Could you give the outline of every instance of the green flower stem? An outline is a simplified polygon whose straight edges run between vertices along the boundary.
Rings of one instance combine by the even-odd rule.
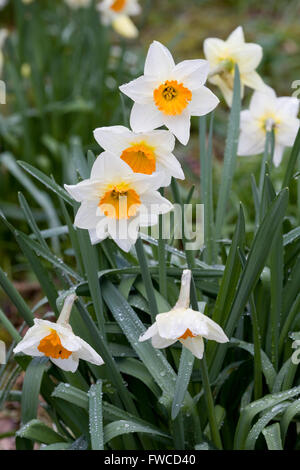
[[[2,310],[0,308],[0,322],[4,327],[13,339],[17,342],[18,342],[21,340],[21,336],[8,319]]]
[[[142,277],[144,282],[147,294],[151,315],[153,322],[155,321],[155,318],[158,313],[157,303],[156,300],[152,281],[144,249],[143,244],[141,237],[138,237],[135,247],[141,270]]]
[[[159,231],[158,250],[159,272],[159,281],[160,293],[161,293],[163,297],[167,299],[167,281],[166,262],[165,241],[163,237],[163,215],[159,215]],[[164,189],[162,188],[161,187],[160,192],[163,197],[164,194]]]

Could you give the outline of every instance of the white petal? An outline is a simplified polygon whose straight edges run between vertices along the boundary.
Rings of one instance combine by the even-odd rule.
[[[77,202],[81,202],[84,200],[91,200],[96,199],[101,192],[103,188],[100,181],[87,179],[75,185],[64,185],[64,187],[68,192]]]
[[[76,353],[70,355],[68,359],[63,359],[59,358],[57,359],[51,358],[51,361],[56,365],[62,369],[62,370],[74,373],[77,369],[79,364],[79,360],[76,354]]]
[[[264,83],[259,74],[255,71],[251,72],[250,72],[243,74],[241,74],[241,80],[243,84],[253,89],[262,91],[266,91],[269,87]]]
[[[172,116],[164,115],[164,123],[168,129],[172,132],[183,145],[185,145],[188,143],[190,135],[190,112],[187,107],[181,114],[176,116]]]
[[[89,229],[89,234],[91,242],[93,245],[98,243],[102,241],[103,239],[107,238],[108,234],[108,232],[105,232],[101,234],[103,236],[99,237],[97,235],[96,229],[91,229],[90,231]]]
[[[160,171],[161,167],[167,173],[168,173],[172,176],[179,179],[185,179],[185,176],[180,163],[175,156],[171,153],[160,153],[158,156],[158,166],[157,170]]]
[[[156,153],[162,150],[166,152],[173,152],[175,145],[175,138],[173,134],[166,130],[154,130],[146,133],[136,134],[142,140],[147,140],[145,141],[155,147]]]
[[[130,175],[134,173],[130,167],[122,160],[117,156],[109,152],[105,151],[98,156],[95,161],[92,168],[91,175],[91,181],[98,181],[98,195],[102,195],[105,189],[107,184],[115,180],[119,180]]]
[[[158,328],[156,322],[155,322],[139,337],[139,341],[142,342],[143,342],[151,338],[158,333]]]
[[[274,166],[277,167],[279,166],[282,160],[283,155],[284,151],[284,146],[279,144],[276,144],[274,149],[274,153],[273,158]]]
[[[228,86],[225,80],[224,80],[218,75],[214,76],[210,79],[210,82],[218,86],[219,87],[228,106],[231,107],[232,103],[233,95],[233,89]]]
[[[292,146],[293,146],[295,140],[299,129],[299,123],[300,123],[299,119],[293,117],[289,117],[287,116],[285,120],[281,122],[278,126],[276,138],[276,142],[277,142],[282,145],[291,147]]]
[[[104,150],[120,155],[124,149],[128,146],[128,142],[132,137],[132,132],[127,128],[123,126],[112,126],[108,127],[104,127],[95,129],[93,133],[96,141]]]
[[[95,228],[98,219],[97,215],[97,211],[99,203],[99,200],[94,200],[92,201],[83,201],[80,206],[78,210],[75,218],[74,225],[79,228],[86,229],[90,229]]]
[[[210,62],[211,66],[215,66],[219,61],[219,58],[221,58],[225,47],[225,43],[223,40],[216,38],[206,38],[203,45],[204,50],[204,54],[207,60]]]
[[[77,336],[78,343],[79,341],[80,348],[77,354],[78,354],[79,359],[81,359],[87,361],[91,363],[99,366],[103,364],[104,364],[104,362],[101,356],[86,342],[82,339],[78,337]]]
[[[264,150],[265,142],[265,135],[262,133],[253,133],[241,132],[239,139],[237,155],[241,156],[245,156],[261,154]]]
[[[290,117],[295,117],[298,115],[299,109],[299,105],[300,103],[298,99],[294,97],[281,97],[277,98],[276,106],[276,110],[281,114],[285,114]]]
[[[261,45],[250,43],[245,44],[237,50],[232,55],[239,67],[240,73],[243,74],[255,70],[258,66],[261,61],[263,55],[263,51]]]
[[[163,80],[166,79],[171,72],[175,65],[173,58],[169,50],[158,41],[154,41],[150,46],[145,63],[144,73],[146,76],[153,77],[153,76]]]
[[[144,76],[140,76],[140,77],[124,85],[120,86],[120,90],[127,96],[131,98],[134,101],[141,104],[148,104],[153,102],[153,91],[157,85],[157,80],[150,79]]]
[[[132,39],[138,37],[139,32],[135,25],[129,17],[125,14],[118,14],[120,15],[116,15],[112,22],[112,25],[116,32],[126,38],[128,38]]]
[[[173,206],[172,204],[157,191],[148,191],[148,192],[142,195],[141,197],[141,201],[143,205],[142,209],[145,210],[151,214],[164,214],[172,210]]]
[[[41,340],[50,333],[50,329],[47,324],[39,324],[35,318],[35,325],[28,329],[28,330],[23,338],[17,345],[13,350],[15,354],[22,352],[25,354],[33,348],[37,348]],[[46,322],[49,323],[51,322]]]
[[[184,340],[182,338],[180,341],[184,347],[185,347],[190,350],[195,357],[199,359],[202,359],[204,351],[204,342],[202,336],[197,336],[199,337],[192,338],[188,338]]]
[[[131,113],[130,118],[130,125],[134,132],[147,132],[162,126],[164,123],[164,119],[163,115],[153,103],[145,105],[134,103]]]
[[[176,340],[163,338],[158,334],[157,334],[153,336],[151,342],[153,347],[156,348],[160,349],[168,347],[176,342]]]
[[[176,65],[172,73],[172,75],[178,82],[182,82],[188,89],[192,91],[201,87],[206,82],[209,70],[209,62],[205,60],[199,59],[197,60],[189,60],[183,61]]]
[[[192,96],[192,100],[189,106],[189,110],[192,116],[202,116],[207,114],[214,110],[218,104],[219,100],[216,96],[211,90],[204,86],[193,92]]]
[[[229,36],[226,41],[226,42],[230,47],[234,47],[239,46],[245,42],[244,34],[242,26],[238,26]]]
[[[210,318],[205,315],[203,315],[203,320],[206,324],[207,325],[208,333],[203,335],[206,339],[212,340],[216,341],[220,343],[225,343],[229,341],[228,337],[226,335],[220,325],[219,325]]]
[[[270,110],[274,109],[276,106],[276,95],[273,89],[269,87],[266,92],[256,91],[253,93],[250,103],[249,110],[253,116],[260,117]],[[243,111],[242,114],[246,112]]]

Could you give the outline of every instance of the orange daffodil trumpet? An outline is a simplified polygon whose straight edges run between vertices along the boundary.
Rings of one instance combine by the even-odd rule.
[[[233,94],[234,75],[235,65],[239,68],[241,83],[241,91],[243,97],[244,85],[257,90],[264,90],[266,86],[256,70],[262,58],[263,52],[261,45],[250,43],[246,43],[244,37],[243,28],[239,25],[229,36],[226,41],[216,38],[209,38],[204,41],[204,54],[210,65],[209,81],[219,87],[228,105],[231,106],[232,102]]]
[[[165,125],[177,138],[180,142],[186,145],[190,135],[190,116],[202,116],[212,111],[220,101],[205,85],[209,70],[209,63],[205,60],[186,60],[176,65],[169,50],[159,42],[154,41],[149,48],[144,69],[144,75],[120,87],[120,90],[134,101],[130,119],[131,128],[135,132],[147,132]]]
[[[294,97],[277,97],[273,89],[269,88],[266,93],[256,92],[253,95],[250,104],[249,110],[245,110],[241,112],[241,130],[238,148],[238,155],[245,156],[258,154],[264,152],[267,132],[274,129],[275,144],[273,161],[275,166],[279,165],[282,159],[284,148],[293,146],[297,133],[299,129],[300,121],[297,117],[299,110],[299,100]]]
[[[184,174],[179,162],[173,154],[175,143],[175,138],[170,132],[163,130],[156,130],[148,132],[135,133],[123,126],[114,126],[95,129],[94,134],[96,140],[101,146],[105,150],[113,154],[129,165],[133,172],[147,175],[151,175],[159,172],[164,175],[164,181],[162,181],[162,186],[169,186],[172,176],[180,179],[184,179]]]
[[[135,173],[125,161],[108,152],[103,152],[96,160],[93,166],[90,178],[75,185],[65,185],[66,189],[76,201],[81,203],[75,219],[75,226],[84,229],[88,229],[92,243],[97,243],[110,236],[122,250],[128,252],[137,239],[139,227],[158,224],[158,215],[168,212],[173,208],[172,204],[157,191],[164,182],[165,175],[161,173],[156,173],[152,175]]]
[[[158,314],[155,322],[138,340],[142,342],[151,339],[153,347],[161,349],[169,346],[173,344],[177,341],[181,341],[182,345],[191,351],[195,357],[202,359],[204,351],[204,343],[203,338],[216,341],[220,343],[225,343],[229,341],[221,327],[208,317],[199,311],[195,311],[190,308],[190,294],[191,270],[184,270],[182,275],[179,299],[173,309],[169,312]]]
[[[69,320],[73,304],[76,299],[76,295],[72,294],[67,297],[60,315],[56,323],[47,320],[35,319],[34,324],[27,332],[23,338],[14,349],[15,354],[21,352],[27,355],[34,356],[46,356],[56,365],[65,371],[69,371],[74,373],[77,369],[79,364],[79,358],[99,366],[105,363],[98,353],[87,343],[79,337],[74,334],[70,325]]]
[[[138,31],[136,27],[132,21],[131,22],[130,16],[134,16],[139,14],[141,12],[141,8],[137,0],[104,0],[96,6],[98,10],[101,14],[101,20],[103,24],[107,25],[112,24],[113,28],[121,35],[128,38],[134,38],[138,36]]]

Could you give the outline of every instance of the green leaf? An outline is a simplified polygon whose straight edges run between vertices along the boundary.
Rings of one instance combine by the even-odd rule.
[[[246,440],[250,430],[252,421],[257,414],[280,403],[284,401],[292,398],[300,393],[300,386],[298,386],[286,391],[278,393],[265,396],[261,399],[251,403],[241,410],[240,416],[236,430],[235,434],[234,447],[235,450],[243,450],[245,447]],[[252,437],[254,433],[253,431]]]
[[[300,150],[300,127],[299,129],[293,146],[288,162],[282,185],[282,188],[288,187],[290,183],[293,176],[293,173],[296,165]]]
[[[17,436],[41,443],[48,444],[55,444],[61,442],[65,442],[65,439],[59,434],[44,424],[44,423],[37,419],[33,419],[19,429],[16,434]]]
[[[104,428],[104,442],[105,444],[109,442],[116,437],[122,435],[132,433],[143,433],[150,434],[154,437],[155,436],[160,436],[168,440],[172,439],[169,435],[152,426],[146,426],[132,421],[126,420],[120,420],[107,424]]]
[[[32,359],[26,370],[23,385],[22,392],[21,409],[22,411],[21,416],[22,424],[25,424],[29,421],[37,417],[37,412],[40,389],[43,376],[48,362],[48,358],[44,357],[37,357]]]
[[[233,99],[229,120],[228,130],[224,155],[224,165],[221,179],[216,216],[216,224],[215,235],[216,239],[220,238],[229,198],[231,186],[236,165],[238,141],[240,126],[240,121],[241,99],[240,92],[241,88],[240,83],[240,76],[238,67],[236,64],[235,69]]]
[[[9,298],[15,305],[19,313],[29,326],[32,326],[34,317],[31,311],[25,302],[11,282],[9,280],[5,272],[4,273],[0,267],[0,284],[3,289]]]
[[[42,172],[31,165],[27,163],[22,161],[18,161],[17,163],[24,169],[48,188],[54,192],[58,196],[63,198],[68,204],[73,205],[74,205],[74,201],[65,190],[49,177]]]
[[[98,380],[96,384],[91,385],[89,392],[89,427],[90,431],[91,443],[92,450],[104,450],[103,422],[102,409],[102,381]]]
[[[280,427],[279,423],[274,423],[274,424],[267,427],[262,430],[263,434],[266,440],[268,450],[283,450],[281,436],[280,431]]]
[[[194,359],[193,355],[187,348],[183,347],[182,349],[180,361],[176,383],[175,388],[174,396],[172,404],[172,410],[171,414],[173,421],[177,416],[181,409],[190,380],[191,374],[193,369]]]

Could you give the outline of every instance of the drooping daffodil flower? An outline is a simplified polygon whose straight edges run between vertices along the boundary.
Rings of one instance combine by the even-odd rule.
[[[65,185],[65,188],[73,198],[81,204],[75,218],[75,226],[89,231],[91,242],[95,244],[110,236],[122,250],[128,252],[137,239],[140,226],[144,227],[158,224],[158,215],[169,212],[173,207],[171,203],[158,192],[164,181],[165,176],[160,171],[151,175],[135,173],[125,161],[106,151],[97,158],[92,168],[90,178],[82,181],[75,185]]]
[[[275,143],[273,161],[276,167],[280,164],[285,147],[292,147],[299,129],[300,121],[297,117],[299,110],[299,100],[294,97],[277,97],[273,89],[269,88],[265,93],[255,92],[251,99],[249,110],[245,110],[241,112],[241,122],[240,127],[241,131],[239,139],[238,152],[238,156],[246,156],[259,154],[264,152],[267,132],[274,130]]]
[[[191,270],[184,270],[182,275],[180,295],[178,301],[171,311],[158,314],[155,322],[139,339],[139,341],[145,341],[151,338],[153,347],[161,349],[169,346],[173,344],[177,341],[181,341],[182,345],[191,351],[195,357],[202,359],[204,351],[204,342],[203,338],[216,341],[220,343],[225,343],[229,341],[221,327],[207,316],[200,312],[190,309],[190,294]]]
[[[243,28],[240,26],[233,31],[225,41],[218,38],[207,38],[204,42],[204,54],[210,65],[209,81],[219,87],[228,105],[232,106],[235,64],[239,68],[241,84],[241,95],[243,98],[244,89],[244,85],[256,90],[264,90],[266,86],[256,70],[263,56],[263,51],[260,45],[253,43],[245,43]]]
[[[34,324],[26,333],[24,337],[17,345],[14,349],[15,354],[22,352],[23,353],[34,357],[39,356],[46,356],[56,365],[65,371],[75,372],[79,364],[79,358],[99,366],[103,364],[104,362],[100,355],[87,343],[82,339],[74,334],[70,325],[69,320],[73,304],[76,299],[76,295],[70,294],[65,300],[63,308],[56,323],[46,320],[38,319],[34,319]]]
[[[184,146],[188,143],[190,135],[190,122],[191,116],[199,116],[206,115],[214,109],[220,101],[205,85],[209,70],[209,63],[205,60],[186,60],[176,65],[169,50],[159,42],[154,41],[149,48],[144,69],[144,75],[126,84],[120,86],[120,90],[134,101],[130,119],[130,125],[134,132],[147,132],[165,125],[177,138]]]
[[[6,346],[4,342],[5,341],[0,340],[0,364],[5,364],[6,362]]]
[[[97,5],[97,9],[101,14],[101,22],[105,25],[111,24],[118,34],[128,38],[136,38],[138,35],[138,30],[132,21],[131,22],[130,16],[134,16],[139,14],[141,12],[141,8],[137,0],[102,0],[102,2]]]
[[[169,131],[163,130],[156,130],[148,132],[135,133],[123,126],[114,126],[110,127],[105,127],[94,129],[94,136],[96,140],[103,149],[115,155],[125,161],[135,173],[151,175],[158,171],[166,175],[161,185],[166,186],[170,184],[172,175],[175,178],[184,179],[184,174],[180,164],[176,157],[172,153],[175,146],[175,138]]]

